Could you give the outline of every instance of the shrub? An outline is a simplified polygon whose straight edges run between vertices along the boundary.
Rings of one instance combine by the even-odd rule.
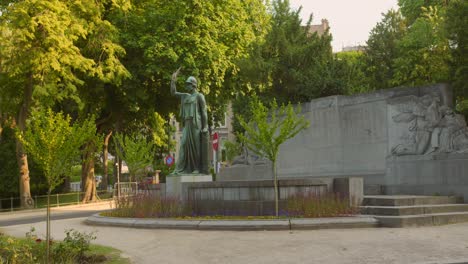
[[[159,218],[178,217],[189,215],[191,215],[191,209],[190,205],[182,203],[178,198],[172,197],[161,197],[160,195],[156,195],[149,192],[145,192],[132,196],[123,196],[115,200],[115,210],[103,214],[118,217],[134,217],[138,218],[155,217]]]
[[[287,199],[286,214],[292,217],[331,217],[352,215],[357,213],[358,209],[350,206],[349,199],[337,193],[331,193],[319,195],[312,193],[299,193],[293,196],[292,196]]]
[[[10,237],[0,234],[0,263],[19,264],[27,264],[46,263],[46,241],[37,237],[34,232],[34,227],[28,233],[27,231],[25,239],[19,239]],[[85,252],[89,250],[90,242],[96,238],[93,234],[81,233],[74,230],[66,230],[66,238],[60,242],[51,241],[52,252],[51,257],[51,263],[63,264],[70,263],[88,263],[85,256]]]
[[[57,246],[53,247],[52,258],[58,263],[63,263],[70,259],[77,260],[80,264],[85,258],[85,252],[90,249],[90,242],[97,237],[92,233],[81,233],[75,230],[71,229],[65,231],[66,236],[62,243],[58,243]]]

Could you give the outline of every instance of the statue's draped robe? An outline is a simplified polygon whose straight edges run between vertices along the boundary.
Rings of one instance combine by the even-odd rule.
[[[201,146],[201,130],[203,126],[202,121],[202,115],[203,111],[206,111],[206,106],[204,96],[197,92],[190,94],[181,94],[181,106],[180,115],[183,125],[182,139],[180,143],[179,156],[176,160],[176,168],[174,173],[186,173],[201,172],[201,157],[202,153]]]

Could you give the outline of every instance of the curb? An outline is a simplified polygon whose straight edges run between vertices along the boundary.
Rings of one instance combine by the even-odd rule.
[[[306,230],[329,229],[366,228],[374,228],[379,226],[378,222],[374,217],[364,216],[326,218],[299,218],[264,220],[190,220],[168,219],[151,219],[129,218],[108,217],[102,216],[98,214],[94,214],[86,219],[84,223],[88,225],[103,226],[125,227],[130,228],[159,229],[206,230],[231,231],[287,230]]]

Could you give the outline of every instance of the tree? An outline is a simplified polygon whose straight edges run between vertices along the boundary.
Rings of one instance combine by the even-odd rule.
[[[118,8],[126,6],[126,1],[96,1],[90,0],[76,1],[54,0],[3,1],[0,7],[0,32],[2,39],[0,46],[0,102],[8,101],[8,106],[0,110],[16,117],[16,125],[20,131],[25,131],[27,126],[26,121],[32,108],[37,105],[46,105],[51,106],[57,102],[62,102],[67,98],[80,103],[76,90],[83,82],[84,78],[91,76],[99,80],[108,81],[122,74],[124,70],[118,59],[118,55],[122,50],[104,32],[111,26],[102,15],[106,5]],[[22,144],[19,140],[16,147],[17,158],[20,174],[19,179],[21,201],[23,206],[33,206],[29,188],[29,176],[28,161]],[[85,56],[91,50],[99,56]]]
[[[95,132],[94,120],[89,119],[80,124],[76,123],[71,126],[71,118],[60,113],[55,113],[50,109],[46,111],[38,111],[33,114],[29,125],[25,131],[19,130],[17,136],[19,140],[24,145],[26,152],[30,154],[43,171],[46,178],[48,187],[47,196],[47,230],[46,234],[47,240],[47,260],[50,261],[50,195],[53,189],[62,183],[65,174],[69,174],[73,165],[79,160],[80,148],[91,138],[95,136]]]
[[[366,69],[365,56],[364,52],[360,51],[349,51],[345,52],[340,52],[336,54],[334,64],[335,77],[342,87],[343,93],[349,95],[368,92],[371,90],[369,83],[369,79],[366,74],[365,69]]]
[[[239,90],[247,94],[252,90],[270,99],[275,98],[281,102],[290,102],[294,103],[307,101],[313,98],[341,93],[341,88],[335,81],[333,69],[333,57],[331,45],[331,36],[327,30],[322,36],[310,31],[312,15],[304,26],[300,17],[301,9],[293,10],[288,0],[274,0],[272,4],[270,30],[266,36],[265,41],[258,44],[251,50],[250,57],[240,61]]]
[[[139,135],[134,135],[126,136],[122,134],[116,133],[113,137],[116,148],[116,152],[120,159],[124,160],[128,167],[131,179],[131,181],[140,181],[146,167],[152,165],[154,158],[154,146],[152,142],[148,142],[146,138]]]
[[[468,2],[461,0],[452,0],[447,7],[445,29],[447,33],[447,37],[449,41],[449,45],[452,59],[450,63],[450,76],[451,82],[457,101],[457,110],[462,112],[468,117],[468,16],[466,15],[468,12]]]
[[[401,12],[405,18],[408,24],[409,25],[413,24],[417,19],[421,17],[424,12],[424,9],[431,7],[438,6],[445,6],[451,1],[447,0],[398,0],[398,4]]]
[[[391,82],[394,86],[399,85],[417,86],[442,82],[448,82],[450,73],[449,63],[451,58],[450,54],[449,43],[444,31],[445,10],[436,6],[430,6],[426,8],[421,6],[422,11],[421,16],[416,19],[407,30],[406,34],[397,42],[398,56],[393,60],[395,71]]]
[[[394,61],[399,55],[397,47],[397,42],[402,39],[407,29],[405,21],[400,12],[395,10],[390,10],[383,15],[382,21],[377,23],[377,24],[371,31],[367,42],[367,46],[364,57],[365,63],[365,72],[368,77],[369,85],[369,90],[374,90],[395,87],[391,81],[394,76],[395,69],[394,65]]]
[[[302,130],[309,126],[309,122],[302,116],[298,116],[301,112],[300,106],[296,106],[296,111],[291,104],[278,106],[274,99],[268,109],[258,98],[254,98],[250,105],[252,115],[249,123],[241,116],[238,117],[240,124],[247,131],[243,134],[238,134],[239,139],[251,150],[257,154],[268,159],[272,162],[272,168],[274,177],[275,205],[275,215],[279,215],[278,181],[276,164],[280,146],[289,139],[292,138]]]

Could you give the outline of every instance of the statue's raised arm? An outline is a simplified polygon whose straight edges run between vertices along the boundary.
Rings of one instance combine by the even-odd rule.
[[[184,95],[186,93],[182,93],[178,92],[177,93],[176,86],[177,77],[182,67],[180,67],[172,74],[170,87],[172,96],[173,95],[180,96],[180,95]]]

